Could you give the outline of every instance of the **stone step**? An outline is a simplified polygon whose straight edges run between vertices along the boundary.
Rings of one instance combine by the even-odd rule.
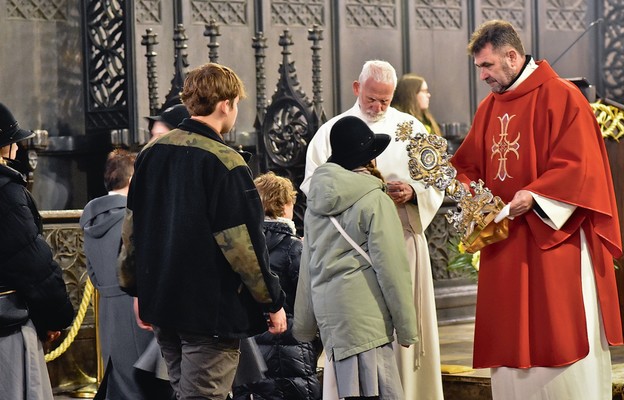
[[[456,280],[449,280],[437,283],[434,288],[438,325],[460,324],[474,322],[474,318],[476,307],[476,298],[477,288],[476,283],[466,279],[460,279]]]
[[[441,326],[439,327],[441,356],[443,374],[442,376],[444,395],[444,400],[491,400],[490,369],[471,369],[472,361],[472,343],[474,331],[474,323]],[[613,385],[612,400],[624,400],[624,346],[610,347],[612,366],[612,379]],[[448,370],[455,373],[443,373]]]
[[[476,375],[472,374],[443,374],[442,377],[444,397],[445,400],[492,400],[490,378],[487,376],[479,375],[477,371]]]

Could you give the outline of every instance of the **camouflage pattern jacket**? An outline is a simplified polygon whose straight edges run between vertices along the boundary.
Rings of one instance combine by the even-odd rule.
[[[179,127],[144,148],[137,158],[134,176],[131,183],[122,234],[123,246],[119,261],[120,284],[125,291],[138,297],[141,318],[147,323],[194,333],[229,338],[244,338],[267,330],[263,311],[276,312],[283,306],[284,298],[277,276],[270,270],[265,238],[262,232],[263,208],[249,169],[240,155],[224,143],[220,137],[206,125],[187,118]]]

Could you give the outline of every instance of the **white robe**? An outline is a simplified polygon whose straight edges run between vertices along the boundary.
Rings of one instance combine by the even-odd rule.
[[[410,176],[408,166],[409,158],[406,148],[407,143],[395,140],[397,125],[405,121],[413,121],[414,131],[426,132],[425,128],[417,119],[410,115],[389,107],[381,120],[369,124],[356,103],[351,109],[331,119],[320,127],[308,146],[304,180],[300,188],[304,193],[308,192],[311,177],[315,169],[326,161],[331,154],[330,135],[331,128],[337,120],[345,116],[355,116],[365,121],[373,132],[391,135],[391,141],[386,149],[376,160],[378,169],[387,181],[400,181],[409,183],[414,189],[417,196],[418,207],[411,204],[398,207],[403,226],[405,240],[413,278],[414,302],[417,313],[420,343],[409,348],[395,346],[399,371],[406,399],[443,400],[440,360],[439,341],[433,283],[428,247],[424,232],[435,216],[444,198],[444,193],[432,188],[425,188],[422,182],[413,180]],[[325,388],[332,385],[324,379],[324,399],[337,399],[337,394],[331,396]]]

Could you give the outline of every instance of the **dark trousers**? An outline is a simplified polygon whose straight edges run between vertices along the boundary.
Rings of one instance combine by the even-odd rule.
[[[225,339],[180,332],[174,329],[161,328],[154,326],[154,332],[166,363],[171,385],[176,393],[178,399],[183,400],[216,399],[214,400],[226,399],[231,389],[238,363],[240,340],[236,339]]]

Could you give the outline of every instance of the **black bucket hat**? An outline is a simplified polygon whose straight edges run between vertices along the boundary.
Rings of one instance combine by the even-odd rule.
[[[144,117],[151,121],[159,121],[163,122],[168,125],[172,129],[177,128],[180,123],[186,118],[190,118],[190,115],[186,107],[182,104],[178,104],[169,107],[164,110],[160,115]]]
[[[34,132],[25,130],[20,128],[18,123],[9,109],[4,104],[0,103],[0,148],[16,143],[34,136]]]
[[[330,141],[332,153],[328,161],[339,165],[346,169],[351,170],[364,165],[375,158],[385,150],[391,139],[389,135],[385,134],[374,134],[364,121],[359,118],[352,116],[346,116],[337,121],[330,130]]]

